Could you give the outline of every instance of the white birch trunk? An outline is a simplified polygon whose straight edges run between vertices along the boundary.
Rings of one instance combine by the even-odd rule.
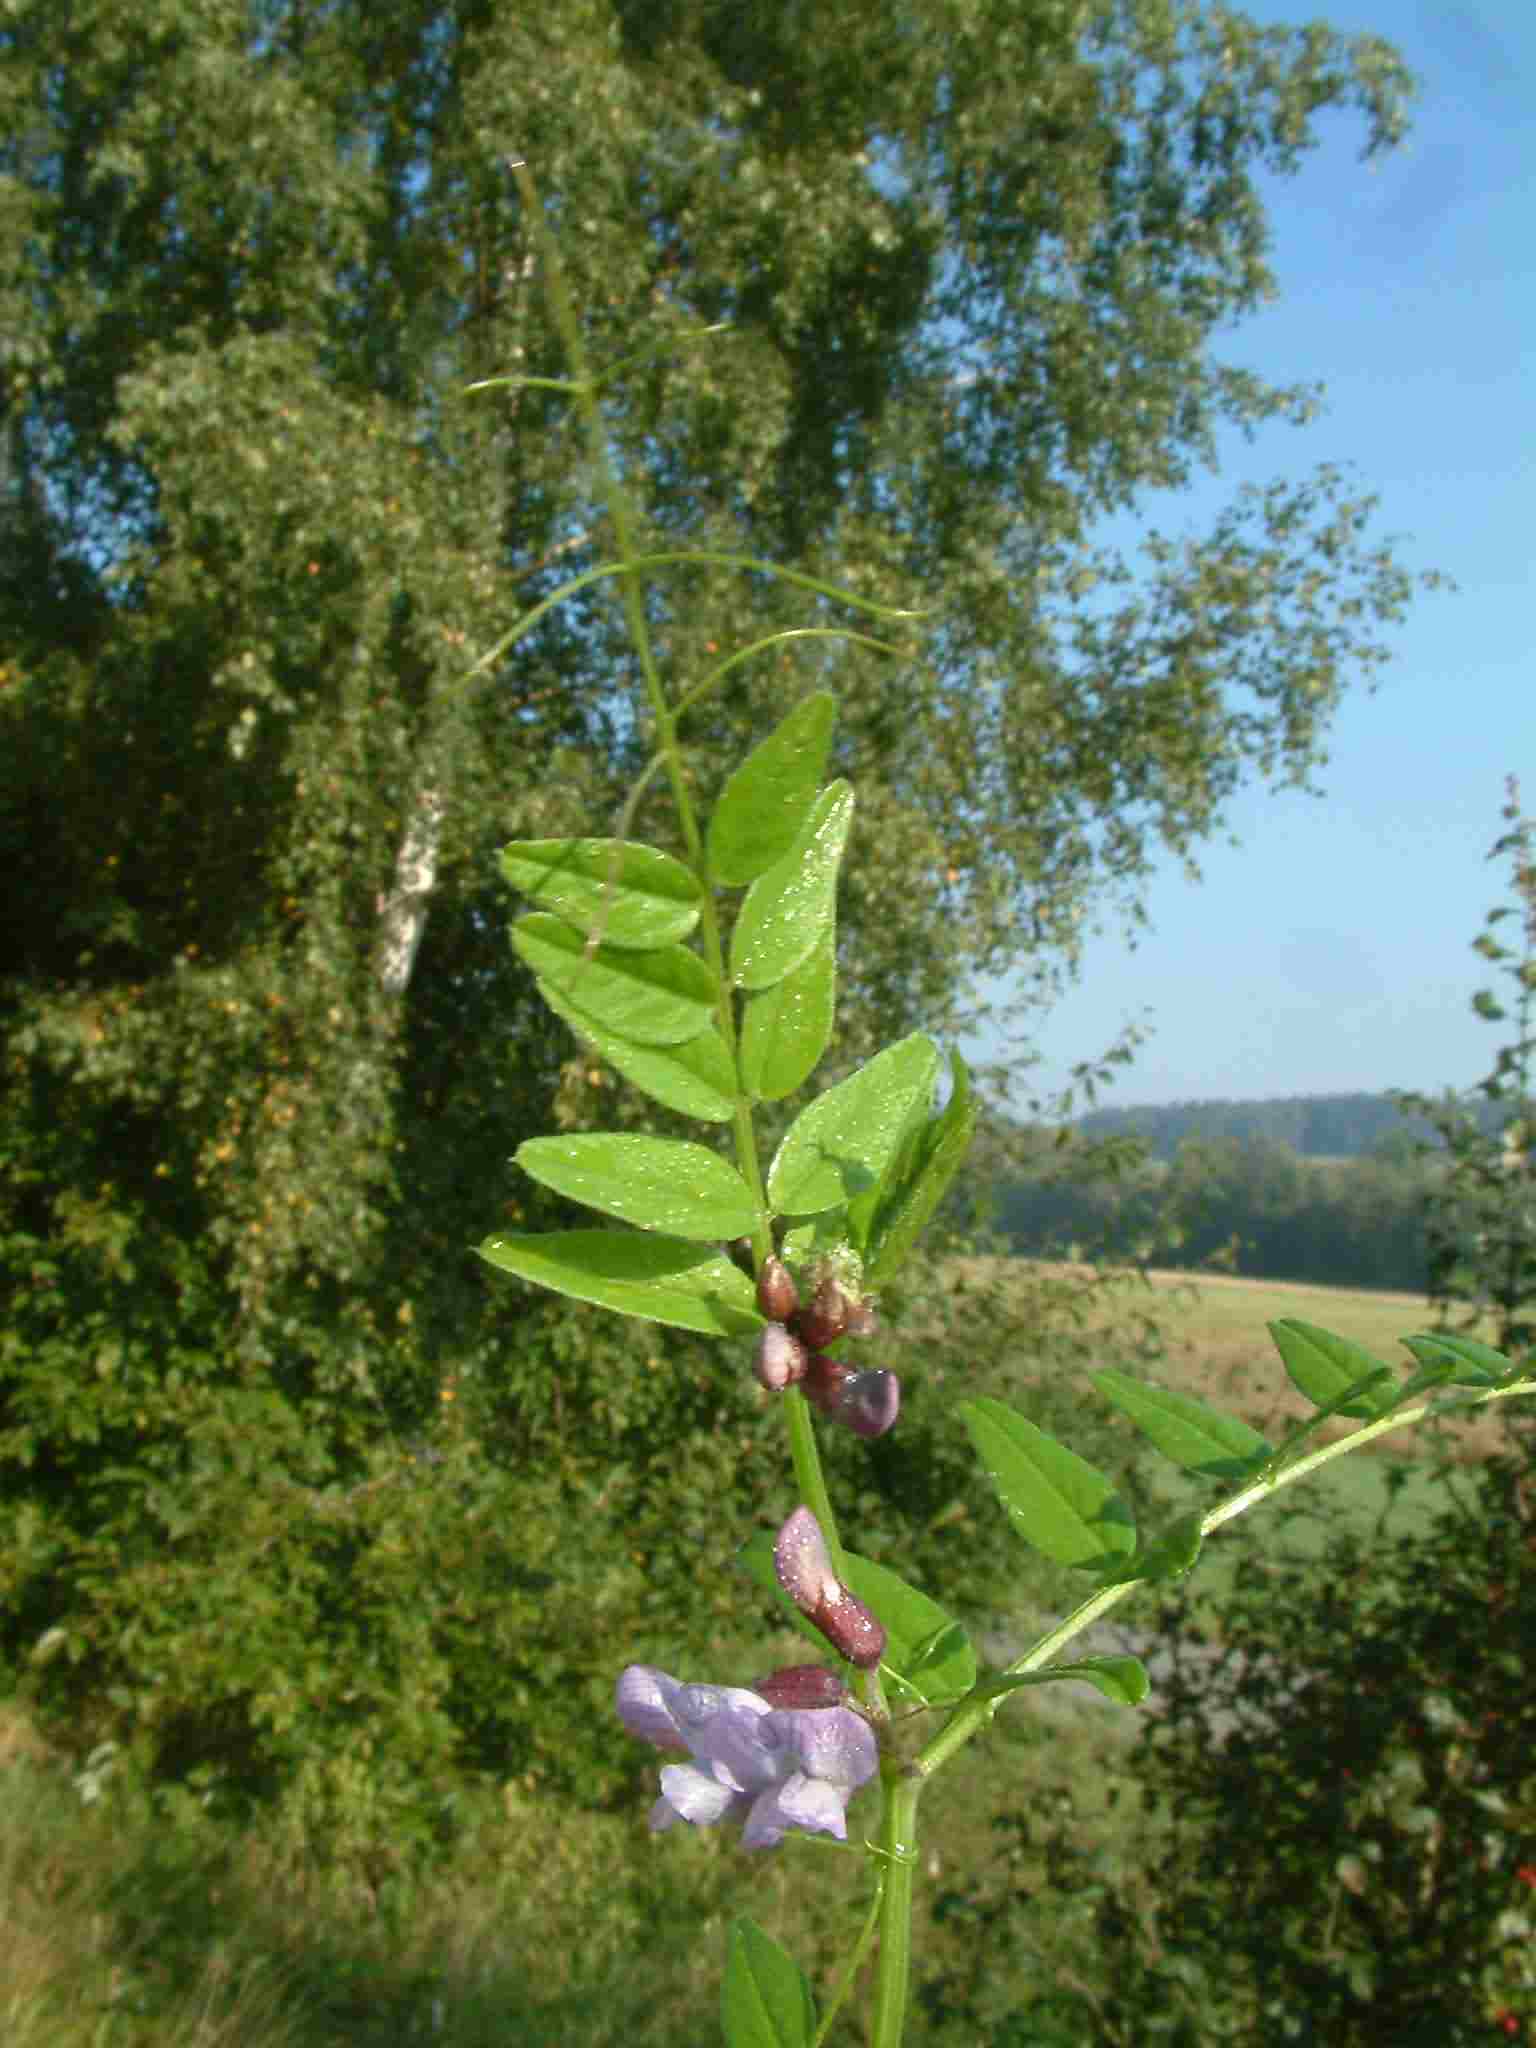
[[[376,955],[378,977],[385,994],[395,998],[403,994],[408,985],[423,932],[436,879],[447,799],[435,788],[422,789],[397,856],[394,890],[380,901],[381,924]]]

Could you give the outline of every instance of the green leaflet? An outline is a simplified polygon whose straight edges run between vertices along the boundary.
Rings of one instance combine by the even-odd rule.
[[[1204,1541],[1204,1516],[1196,1509],[1178,1516],[1159,1536],[1138,1547],[1130,1559],[1108,1576],[1106,1583],[1144,1581],[1155,1584],[1171,1581],[1186,1575],[1198,1560]]]
[[[1087,1657],[1068,1665],[1042,1667],[1029,1673],[1001,1675],[982,1680],[974,1689],[974,1697],[985,1699],[1035,1685],[1068,1681],[1081,1681],[1090,1684],[1106,1698],[1116,1704],[1137,1705],[1145,1698],[1150,1688],[1147,1672],[1139,1660],[1133,1656],[1106,1654]]]
[[[739,1336],[761,1328],[764,1320],[756,1309],[753,1284],[724,1254],[684,1240],[637,1231],[592,1230],[527,1234],[493,1234],[476,1247],[480,1256],[495,1267],[564,1295],[643,1319],[717,1336]]]
[[[1510,1371],[1511,1361],[1498,1351],[1476,1340],[1454,1335],[1413,1335],[1400,1340],[1424,1368],[1445,1368],[1444,1377],[1449,1383],[1477,1387],[1492,1386]]]
[[[516,1162],[535,1180],[570,1198],[642,1227],[715,1242],[753,1233],[761,1217],[746,1182],[732,1164],[700,1144],[631,1133],[590,1133],[526,1140],[514,1155]]]
[[[978,1112],[964,1061],[956,1050],[951,1055],[952,1091],[943,1111],[910,1127],[894,1160],[873,1196],[860,1196],[849,1208],[850,1231],[866,1255],[865,1284],[874,1287],[900,1268],[910,1248],[933,1215],[965,1157],[974,1132]]]
[[[590,837],[513,842],[501,850],[500,865],[505,878],[544,911],[555,912],[587,936],[597,933],[605,944],[617,948],[656,948],[686,937],[698,922],[702,893],[698,880],[679,860],[657,849],[634,842]]]
[[[879,1184],[904,1137],[914,1112],[930,1103],[939,1061],[938,1047],[922,1033],[915,1033],[880,1053],[850,1077],[811,1102],[786,1133],[768,1173],[768,1195],[771,1208],[778,1214],[801,1217],[836,1207]]]
[[[834,935],[830,930],[798,966],[780,981],[748,998],[742,1017],[739,1061],[743,1087],[758,1100],[778,1100],[794,1092],[812,1073],[831,1038],[835,1013],[836,964]]]
[[[818,692],[804,699],[728,778],[710,818],[706,840],[707,868],[713,882],[738,888],[753,882],[789,854],[809,821],[826,761],[836,706],[830,693]]]
[[[1260,1470],[1273,1453],[1273,1446],[1247,1424],[1210,1409],[1196,1399],[1144,1383],[1116,1370],[1105,1369],[1091,1375],[1100,1392],[1133,1421],[1161,1453],[1184,1468],[1207,1478],[1239,1482]]]
[[[701,1121],[726,1122],[734,1115],[736,1079],[724,1041],[712,1023],[695,1038],[664,1046],[639,1044],[601,1025],[542,977],[537,985],[546,1004],[618,1072],[639,1089],[666,1106]]]
[[[849,783],[837,782],[823,793],[790,853],[752,883],[732,932],[730,966],[732,982],[750,991],[768,988],[792,972],[834,929],[836,877],[852,819],[854,797]]]
[[[851,1552],[846,1554],[848,1588],[876,1614],[887,1631],[888,1643],[881,1665],[882,1671],[923,1700],[946,1699],[965,1693],[976,1682],[976,1655],[962,1626],[932,1599],[877,1562]]]
[[[589,955],[579,931],[548,913],[528,913],[512,926],[513,947],[534,972],[600,1025],[633,1042],[656,1045],[681,1044],[697,1038],[714,1020],[716,990],[707,966],[698,955],[679,945],[641,951],[600,946]]]
[[[787,1952],[749,1918],[742,1915],[731,1924],[721,2002],[721,2021],[727,2048],[812,2048],[816,2033],[816,2010],[808,1980]]]
[[[1136,1531],[1130,1512],[1101,1473],[1001,1401],[985,1398],[962,1404],[959,1411],[991,1481],[1019,1534],[1053,1560],[1112,1580],[1136,1550]]]
[[[1359,1344],[1299,1319],[1285,1317],[1267,1324],[1293,1385],[1317,1407],[1354,1418],[1373,1419],[1386,1412],[1396,1399],[1395,1377],[1390,1368]],[[1360,1382],[1385,1375],[1375,1386],[1359,1386]]]

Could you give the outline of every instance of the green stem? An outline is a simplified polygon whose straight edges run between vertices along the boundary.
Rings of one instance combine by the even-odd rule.
[[[926,612],[881,605],[818,579],[755,557],[705,549],[672,549],[606,562],[575,575],[521,614],[510,629],[478,658],[461,680],[466,683],[496,665],[544,616],[570,596],[603,579],[633,576],[657,567],[700,564],[733,568],[768,575],[881,619],[905,620],[927,616]],[[862,643],[883,651],[901,652],[885,643],[854,636]]]
[[[784,1394],[786,1421],[798,1498],[813,1514],[821,1528],[835,1572],[841,1581],[846,1579],[846,1561],[820,1459],[809,1405],[798,1387],[790,1387]]]
[[[644,611],[644,582],[636,559],[636,524],[627,494],[615,470],[579,322],[569,294],[556,240],[545,224],[534,181],[525,163],[511,164],[544,265],[546,297],[573,373],[572,394],[585,428],[593,468],[612,523],[620,563],[619,578],[626,625],[639,662],[658,737],[658,751],[664,755],[689,856],[696,869],[701,865],[702,847],[696,815],[682,775],[674,722],[655,660]]]
[[[821,2019],[813,2043],[813,2048],[820,2048],[829,2034],[838,2013],[846,2000],[878,1928],[885,1887],[884,1878],[877,1878],[869,1910],[861,1933],[844,1969],[836,1990]]]
[[[886,1871],[880,1911],[880,1943],[877,1964],[871,2048],[901,2048],[910,1979],[911,1925],[916,1862],[917,1806],[923,1780],[905,1771],[886,1780],[878,1850]]]

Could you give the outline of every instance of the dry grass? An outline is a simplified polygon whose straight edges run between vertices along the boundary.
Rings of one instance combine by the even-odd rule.
[[[1384,1362],[1407,1367],[1410,1357],[1399,1340],[1434,1329],[1433,1311],[1423,1296],[1216,1275],[1153,1271],[1148,1273],[1164,1333],[1165,1355],[1145,1376],[1235,1413],[1272,1438],[1287,1425],[1307,1419],[1313,1407],[1291,1386],[1266,1325],[1285,1317],[1311,1322],[1363,1345]],[[1467,1458],[1486,1456],[1503,1444],[1500,1417],[1475,1415],[1456,1424]],[[1382,1438],[1374,1448],[1390,1457],[1410,1454],[1412,1430]],[[1047,1270],[1086,1279],[1091,1269],[1055,1265]],[[1008,1261],[970,1261],[972,1268],[1006,1269]],[[1106,1329],[1123,1310],[1106,1304],[1103,1313]],[[1491,1343],[1491,1326],[1476,1333]]]

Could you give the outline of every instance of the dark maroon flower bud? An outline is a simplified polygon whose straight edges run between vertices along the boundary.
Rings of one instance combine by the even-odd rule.
[[[873,1439],[886,1433],[896,1423],[900,1406],[900,1381],[895,1373],[884,1368],[850,1374],[843,1383],[833,1418],[843,1423],[862,1438]]]
[[[799,1311],[795,1319],[795,1329],[812,1351],[822,1350],[845,1332],[850,1301],[846,1291],[831,1272],[824,1274],[818,1284],[809,1307]]]
[[[847,1696],[847,1689],[840,1675],[822,1666],[811,1664],[782,1668],[750,1688],[775,1708],[818,1709],[842,1705]]]
[[[886,1648],[887,1633],[873,1613],[836,1578],[820,1527],[810,1510],[803,1506],[796,1509],[781,1527],[774,1548],[775,1574],[786,1595],[841,1656],[862,1670],[877,1666]]]
[[[762,1314],[774,1322],[787,1323],[799,1307],[798,1290],[787,1266],[776,1254],[766,1259],[757,1276],[757,1303]]]
[[[806,1371],[807,1355],[799,1339],[781,1324],[774,1322],[768,1324],[760,1334],[754,1354],[753,1371],[760,1384],[768,1391],[776,1393],[801,1380]]]
[[[803,1391],[806,1397],[819,1412],[829,1416],[835,1414],[846,1381],[852,1376],[852,1368],[841,1361],[820,1352],[813,1352],[809,1355],[803,1378]]]
[[[823,1353],[812,1353],[808,1359],[802,1384],[806,1397],[821,1414],[849,1428],[862,1437],[871,1439],[886,1433],[896,1422],[900,1405],[900,1381],[895,1373],[885,1369],[859,1371]]]
[[[727,1255],[735,1266],[749,1278],[753,1278],[756,1270],[754,1249],[751,1237],[743,1236],[729,1242],[725,1247]]]

